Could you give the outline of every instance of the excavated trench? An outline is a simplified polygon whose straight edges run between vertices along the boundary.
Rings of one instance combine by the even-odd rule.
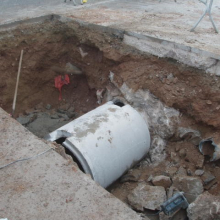
[[[136,211],[144,213],[149,210],[145,208],[139,208],[129,201],[128,196],[138,185],[143,183],[152,186],[152,178],[163,175],[170,178],[173,185],[178,175],[199,179],[203,184],[203,190],[215,195],[220,195],[220,161],[210,162],[210,158],[204,156],[199,152],[198,144],[201,139],[213,137],[217,144],[220,140],[219,136],[220,120],[219,116],[220,104],[219,89],[220,91],[220,78],[206,74],[201,70],[185,66],[171,59],[160,59],[156,57],[139,51],[123,43],[123,32],[99,27],[91,26],[74,21],[63,21],[53,18],[42,23],[17,25],[13,28],[1,31],[0,46],[0,71],[1,75],[0,88],[0,106],[11,115],[20,51],[24,50],[16,107],[14,117],[28,129],[40,138],[78,117],[88,112],[102,104],[117,97],[124,99],[141,113],[148,122],[152,138],[151,149],[148,156],[108,189],[114,195],[129,205]],[[62,99],[59,101],[59,91],[55,86],[54,80],[58,76],[64,76],[68,73],[70,84],[62,86]],[[206,177],[194,174],[196,170],[202,170],[210,176],[215,176],[209,183],[205,184]],[[158,217],[147,216],[153,219],[158,219]],[[103,97],[98,96],[100,91]],[[172,219],[178,219],[175,215]],[[166,192],[170,192],[167,187]],[[174,186],[178,188],[178,184]]]

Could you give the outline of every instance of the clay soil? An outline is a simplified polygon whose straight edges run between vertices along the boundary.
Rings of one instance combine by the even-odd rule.
[[[35,108],[39,103],[48,104],[55,108],[67,103],[74,107],[78,117],[98,106],[96,94],[97,89],[105,89],[109,82],[109,70],[114,72],[119,86],[125,81],[132,90],[147,89],[168,106],[178,109],[182,114],[180,126],[193,128],[200,131],[203,138],[214,137],[216,141],[220,141],[219,131],[220,125],[219,113],[220,109],[220,102],[219,91],[220,79],[214,76],[208,76],[197,70],[183,66],[172,60],[160,59],[144,54],[140,54],[132,48],[124,47],[119,37],[97,32],[80,27],[74,23],[72,29],[64,29],[60,23],[51,24],[47,23],[31,26],[20,27],[15,30],[5,32],[0,40],[0,72],[1,76],[0,87],[0,106],[9,113],[11,112],[20,52],[23,48],[24,54],[17,99],[16,116],[26,114],[26,110]],[[186,141],[172,142],[168,139],[166,148],[167,156],[166,160],[154,167],[141,163],[134,168],[140,175],[136,181],[116,182],[109,190],[122,201],[127,202],[127,194],[142,181],[147,181],[150,176],[163,175],[172,176],[174,171],[178,172],[180,168],[192,173],[192,177],[198,166],[198,158],[203,157],[197,147]],[[54,78],[59,75],[65,74],[65,66],[68,62],[81,69],[84,74],[78,75],[70,74],[70,84],[63,87],[62,92],[63,97],[62,101],[58,101],[59,93],[54,86]],[[211,172],[216,178],[216,182],[208,191],[215,195],[220,195],[220,162],[209,163],[205,158],[203,169]],[[186,155],[183,159],[179,154],[180,149],[185,149]],[[88,53],[84,58],[80,55],[79,48]],[[171,155],[176,154],[175,160]]]

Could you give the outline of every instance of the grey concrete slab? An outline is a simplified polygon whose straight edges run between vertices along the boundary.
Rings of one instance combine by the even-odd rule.
[[[124,204],[98,185],[88,176],[84,174],[75,166],[53,150],[50,150],[39,157],[24,161],[18,162],[4,168],[0,169],[0,218],[4,218],[20,220],[37,220],[42,219],[61,220],[67,220],[72,219],[77,220],[81,219],[96,220],[104,219],[115,220],[123,220],[128,219],[137,220],[142,218]],[[51,148],[52,144],[48,145],[28,131],[1,109],[0,110],[0,168],[4,165],[22,158],[31,157]]]

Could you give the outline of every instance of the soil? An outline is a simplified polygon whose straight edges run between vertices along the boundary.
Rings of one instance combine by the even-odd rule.
[[[57,22],[47,22],[33,26],[21,26],[17,29],[5,32],[0,40],[0,70],[1,74],[0,91],[0,106],[9,113],[11,113],[12,104],[20,52],[22,48],[24,52],[15,117],[28,114],[28,109],[35,109],[41,102],[43,106],[51,105],[54,112],[65,104],[73,107],[78,117],[98,106],[96,94],[97,89],[105,89],[109,82],[108,76],[110,71],[114,72],[119,85],[125,83],[135,91],[139,89],[147,89],[168,106],[178,109],[182,114],[180,126],[193,128],[200,131],[204,139],[211,136],[219,143],[220,139],[219,133],[220,123],[219,113],[220,107],[219,89],[220,79],[215,76],[210,76],[201,71],[181,65],[173,60],[162,59],[144,54],[140,54],[135,49],[123,46],[119,37],[83,27],[74,22],[69,27]],[[150,184],[147,180],[150,176],[163,175],[171,176],[181,168],[193,176],[196,169],[201,168],[212,173],[216,178],[216,183],[207,190],[214,195],[220,195],[220,161],[210,162],[202,156],[197,147],[186,140],[175,142],[167,141],[167,159],[154,168],[146,159],[134,168],[142,175],[135,181],[118,182],[108,189],[122,201],[127,202],[127,195],[139,182],[144,181]],[[62,98],[59,102],[59,92],[54,85],[54,78],[61,74],[65,74],[64,68],[68,62],[82,70],[82,75],[69,74],[71,84],[62,86]],[[83,57],[80,53],[80,48],[88,54]],[[179,153],[181,149],[185,149],[185,155]],[[204,165],[201,161],[205,160]]]

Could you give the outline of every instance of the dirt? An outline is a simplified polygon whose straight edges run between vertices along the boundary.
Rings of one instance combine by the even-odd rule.
[[[24,54],[15,116],[27,115],[28,109],[35,109],[41,102],[44,107],[49,103],[55,111],[65,104],[74,107],[77,117],[84,114],[98,106],[96,94],[97,89],[105,89],[109,82],[109,71],[113,71],[119,85],[125,83],[135,91],[139,89],[148,90],[168,106],[179,110],[182,114],[180,126],[193,128],[199,130],[204,138],[212,136],[218,141],[220,140],[219,132],[220,124],[219,112],[220,108],[219,90],[220,80],[217,76],[210,76],[201,71],[181,65],[173,60],[162,59],[144,54],[140,54],[135,50],[122,44],[120,37],[81,26],[74,21],[69,27],[57,22],[46,22],[33,26],[21,26],[15,30],[5,32],[0,40],[0,70],[1,74],[0,91],[0,106],[10,114],[11,111],[20,51],[24,49]],[[216,178],[216,183],[207,190],[214,195],[220,195],[220,162],[210,162],[203,157],[196,146],[187,141],[172,142],[168,139],[166,149],[167,159],[154,168],[148,160],[144,160],[134,168],[141,174],[137,181],[118,182],[108,189],[114,195],[126,203],[129,192],[136,187],[138,183],[144,181],[151,185],[148,180],[150,176],[163,175],[172,176],[181,168],[195,177],[194,171],[201,168],[212,173]],[[62,101],[58,100],[59,92],[54,85],[54,79],[57,75],[65,74],[64,68],[68,62],[82,70],[82,75],[69,74],[70,84],[62,87]],[[80,53],[80,48],[87,54],[83,57]],[[180,153],[181,148],[185,151]]]

